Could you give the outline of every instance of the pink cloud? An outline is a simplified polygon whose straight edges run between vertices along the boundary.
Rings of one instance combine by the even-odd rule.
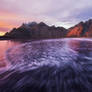
[[[4,27],[0,27],[0,31],[2,32],[6,32],[10,29],[5,27]]]

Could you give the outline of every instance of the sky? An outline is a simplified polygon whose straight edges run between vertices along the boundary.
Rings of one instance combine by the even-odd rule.
[[[0,0],[0,34],[4,34],[3,33],[11,30],[12,28],[20,26],[22,23],[26,23],[34,21],[39,22],[43,21],[44,22],[49,25],[64,26],[62,27],[68,28],[75,25],[76,24],[81,21],[84,21],[92,18],[92,0]]]

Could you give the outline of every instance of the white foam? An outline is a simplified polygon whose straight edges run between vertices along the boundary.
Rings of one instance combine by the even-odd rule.
[[[67,64],[71,62],[71,63],[75,63],[73,61],[77,59],[78,55],[78,53],[74,50],[70,48],[69,43],[69,42],[74,40],[75,41],[92,41],[92,39],[86,38],[88,39],[82,38],[83,39],[79,38],[66,38],[62,39],[59,39],[43,40],[31,42],[28,42],[21,45],[17,46],[13,48],[8,49],[6,52],[6,57],[7,61],[11,63],[12,64],[12,68],[17,67],[22,70],[23,69],[29,68],[32,69],[37,68],[44,65],[55,66],[60,67],[62,65]],[[22,66],[24,67],[21,67]]]

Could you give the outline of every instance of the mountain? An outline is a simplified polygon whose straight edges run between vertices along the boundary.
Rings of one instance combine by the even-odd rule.
[[[73,27],[69,28],[68,31],[68,32],[66,36],[69,37],[92,37],[92,19],[89,20],[85,22],[81,22]]]
[[[22,24],[20,27],[12,29],[8,34],[8,32],[4,35],[7,37],[16,38],[20,39],[18,38],[26,38],[37,39],[52,38],[60,38],[65,37],[67,33],[67,29],[66,29],[62,27],[49,26],[43,22],[38,23],[34,22],[33,22],[26,24]]]
[[[75,26],[68,29],[66,29],[63,27],[48,26],[48,25],[43,22],[38,23],[34,22],[33,22],[26,24],[23,23],[20,27],[16,28],[14,28],[9,32],[6,33],[4,37],[10,39],[8,38],[12,39],[10,38],[15,39],[21,39],[25,38],[36,39],[43,39],[47,38],[47,39],[51,38],[55,38],[70,37],[92,37],[92,19],[89,20],[84,22],[81,22],[76,25]]]

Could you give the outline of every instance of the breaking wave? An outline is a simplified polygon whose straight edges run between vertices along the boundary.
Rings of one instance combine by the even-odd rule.
[[[24,44],[8,49],[6,53],[6,60],[11,63],[12,67],[13,68],[18,67],[18,69],[19,69],[24,68],[24,70],[22,69],[23,71],[26,69],[32,69],[37,68],[44,65],[55,66],[59,67],[64,66],[66,65],[64,64],[72,64],[76,63],[74,61],[78,62],[79,64],[83,64],[84,60],[87,60],[84,62],[87,62],[91,60],[92,60],[92,47],[91,49],[92,44],[92,40],[88,39],[82,39],[76,38],[78,39],[71,38],[73,39],[61,39],[49,40],[45,40],[30,42],[28,42]]]

